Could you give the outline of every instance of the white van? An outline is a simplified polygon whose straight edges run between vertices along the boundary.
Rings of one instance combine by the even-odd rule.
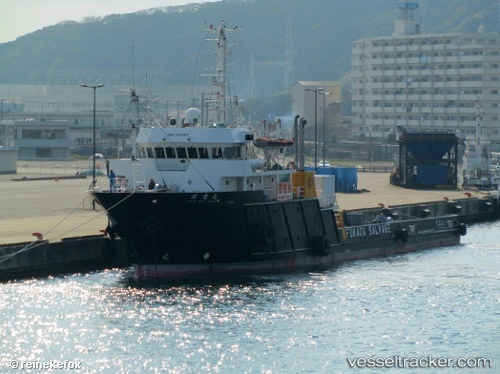
[[[96,161],[98,159],[104,159],[104,156],[101,154],[100,153],[96,153],[95,156]],[[90,156],[89,160],[92,160],[93,158],[93,156]]]

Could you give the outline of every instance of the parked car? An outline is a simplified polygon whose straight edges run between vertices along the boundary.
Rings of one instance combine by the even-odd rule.
[[[89,176],[93,176],[92,169],[84,169],[75,173],[77,174],[75,175],[82,175]],[[95,175],[98,176],[104,176],[104,174],[101,170],[97,169],[95,171]]]
[[[94,155],[96,160],[100,159],[100,160],[104,159],[104,158],[103,154],[97,153]],[[89,158],[89,160],[92,160],[93,158],[92,154]]]

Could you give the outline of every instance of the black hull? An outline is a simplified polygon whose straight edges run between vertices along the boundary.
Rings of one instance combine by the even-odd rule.
[[[117,193],[95,192],[94,197],[108,212],[112,224],[108,229],[110,235],[118,234],[130,244],[132,261],[137,278],[161,278],[207,274],[261,272],[306,268],[315,266],[330,265],[344,261],[408,252],[441,246],[455,245],[460,242],[460,228],[456,215],[379,224],[371,224],[338,229],[333,209],[320,209],[317,199],[307,199],[278,202],[265,202],[262,192],[190,194],[186,193]]]

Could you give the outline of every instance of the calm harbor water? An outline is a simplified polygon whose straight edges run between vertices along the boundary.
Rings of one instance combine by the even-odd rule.
[[[479,358],[488,358],[485,368],[467,368],[459,372],[500,372],[500,222],[471,226],[461,245],[415,253],[347,263],[328,270],[183,281],[155,282],[136,282],[128,270],[111,270],[86,274],[76,274],[0,283],[0,372],[62,372],[55,365],[65,368],[80,367],[71,372],[94,373],[133,373],[137,372],[170,373],[300,373],[338,373],[381,372],[381,368],[370,369],[350,366],[348,361],[359,358],[426,359],[418,365],[429,365],[428,369],[395,368],[382,371],[439,373],[456,372],[457,368],[436,368],[430,359],[453,358],[451,365],[464,358],[459,364],[481,365]],[[25,370],[43,363],[54,366],[39,370]]]

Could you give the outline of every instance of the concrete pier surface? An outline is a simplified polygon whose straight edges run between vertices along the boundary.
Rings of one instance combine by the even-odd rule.
[[[91,201],[87,196],[86,192],[90,185],[92,178],[76,179],[62,179],[46,176],[50,179],[34,179],[44,177],[44,175],[16,174],[12,175],[0,175],[0,244],[34,241],[36,237],[31,233],[41,233],[43,237],[51,242],[58,241],[62,238],[101,234],[99,230],[107,228],[107,218],[103,210],[93,210]],[[104,187],[108,184],[107,178],[100,181]],[[26,180],[19,181],[11,179],[19,179],[25,176]]]
[[[97,210],[92,210],[92,203],[86,192],[92,182],[90,177],[83,179],[63,179],[48,175],[30,174],[14,174],[12,175],[0,175],[0,244],[24,242],[36,239],[31,233],[40,233],[51,242],[58,241],[62,238],[101,234],[100,230],[107,227],[107,218],[104,212],[96,204]],[[394,186],[389,184],[389,173],[368,173],[359,172],[358,177],[358,193],[337,193],[337,203],[341,209],[354,209],[376,207],[380,202],[386,206],[404,204],[437,201],[442,201],[445,196],[450,200],[465,198],[465,192],[471,193],[472,197],[484,197],[485,193],[476,191],[454,190],[412,190]],[[108,181],[106,177],[100,177],[97,184],[104,189],[108,189]],[[49,179],[38,179],[45,176]],[[18,181],[24,177],[27,179]]]
[[[389,182],[390,173],[382,173],[358,172],[358,193],[337,193],[337,203],[341,209],[357,209],[375,207],[380,203],[384,204],[385,206],[438,201],[443,201],[445,197],[450,201],[460,199],[468,198],[468,194],[472,197],[482,198],[490,195],[487,192],[475,190],[458,188],[454,190],[444,189],[423,190],[419,189],[409,189],[392,185]]]

